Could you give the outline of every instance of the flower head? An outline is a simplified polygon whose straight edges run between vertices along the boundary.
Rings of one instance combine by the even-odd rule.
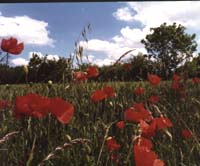
[[[160,84],[161,78],[156,75],[152,74],[148,74],[148,79],[151,85],[152,85],[156,86]]]
[[[111,137],[108,137],[106,140],[107,149],[111,152],[116,150],[120,150],[119,149],[121,146],[116,142],[115,138]]]
[[[42,96],[37,94],[31,93],[28,94],[24,96],[18,96],[16,97],[13,111],[16,118],[19,118],[25,116],[30,116],[38,118],[41,118],[45,116],[49,111],[49,105],[50,101],[49,98],[45,97]]]
[[[8,39],[2,39],[1,45],[1,49],[6,52],[12,54],[17,55],[21,53],[24,48],[24,44],[23,43],[19,43],[18,45],[17,40],[17,39],[12,37]]]
[[[145,90],[141,87],[138,87],[134,89],[133,93],[136,95],[140,95],[144,94]]]
[[[88,67],[86,71],[87,73],[87,78],[97,77],[99,74],[98,68],[94,66],[89,66],[91,67]]]
[[[124,121],[121,121],[117,122],[116,126],[120,129],[122,129],[126,126],[125,125]]]
[[[76,72],[74,72],[73,75],[74,79],[78,81],[83,81],[87,80],[87,73],[80,71]]]
[[[107,98],[107,94],[102,90],[96,90],[92,93],[91,98],[91,99],[93,102],[97,102],[106,98]]]
[[[150,103],[154,104],[158,102],[159,102],[160,99],[159,96],[158,96],[153,95],[149,97],[148,100]]]
[[[68,124],[72,118],[74,112],[74,108],[73,105],[66,101],[62,99],[57,97],[58,98],[52,98],[50,103],[49,105],[49,109],[52,114],[63,124]]]
[[[185,129],[181,131],[181,134],[183,138],[188,139],[193,137],[193,135],[191,131],[186,129]]]
[[[109,97],[115,97],[116,94],[114,88],[110,86],[105,86],[103,89],[103,90],[107,95]]]

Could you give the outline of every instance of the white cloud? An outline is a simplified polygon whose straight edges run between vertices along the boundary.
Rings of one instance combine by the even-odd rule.
[[[40,52],[32,51],[34,52],[29,52],[29,56],[28,56],[30,60],[33,56],[33,54],[36,54],[41,58],[45,56]]]
[[[50,33],[47,28],[48,28],[48,23],[44,21],[34,19],[27,16],[23,16],[7,17],[0,15],[0,37],[8,37],[12,36],[15,37],[26,44],[37,45],[45,46],[43,45],[53,46],[53,44],[55,41],[51,38],[49,36]]]
[[[47,55],[47,60],[52,60],[55,61],[53,60],[58,61],[59,60],[59,56],[57,55],[53,55],[49,54],[51,55]]]
[[[165,22],[171,24],[174,22],[179,23],[187,27],[188,28],[192,28],[198,30],[200,25],[200,21],[199,19],[200,15],[199,10],[200,6],[200,2],[196,1],[178,1],[174,2],[173,1],[169,2],[129,2],[127,3],[130,9],[132,9],[136,12],[133,17],[133,21],[138,21],[143,24],[146,28],[155,27]]]
[[[117,9],[117,11],[113,13],[113,16],[118,20],[125,21],[129,21],[129,22],[133,21],[134,18],[130,8],[126,7],[122,8]]]
[[[28,63],[29,61],[23,58],[16,58],[11,60],[11,64],[15,66],[19,66],[28,65]]]
[[[134,48],[134,46],[131,47],[131,45],[129,46],[122,45],[115,41],[107,41],[96,39],[92,39],[87,42],[81,41],[80,44],[81,45],[85,48],[83,49],[90,52],[90,53],[95,52],[101,54],[99,53],[106,55],[108,59],[112,60],[113,61],[117,60],[121,55],[130,50]],[[131,52],[128,54],[127,54],[125,58],[130,57]],[[104,61],[107,63],[108,61],[109,60]]]
[[[88,62],[91,63],[94,61],[95,57],[94,55],[86,55],[88,56],[83,56],[83,60],[82,58],[83,62],[88,63]]]
[[[101,67],[104,66],[113,64],[115,61],[111,59],[107,58],[103,59],[95,59],[93,63]]]

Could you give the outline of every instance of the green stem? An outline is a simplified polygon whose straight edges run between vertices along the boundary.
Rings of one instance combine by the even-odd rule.
[[[133,145],[135,140],[141,136],[137,136],[135,135],[132,139],[132,140],[128,153],[125,163],[128,164],[129,159],[132,151]]]
[[[106,131],[102,145],[100,150],[97,162],[97,166],[99,165],[100,160],[103,150],[103,148],[105,144],[106,138],[107,140],[109,130],[111,126],[115,123],[117,123],[115,122],[117,121],[113,122],[109,125],[108,126],[106,130]]]
[[[6,66],[8,66],[8,62],[9,54],[7,51],[6,58]]]

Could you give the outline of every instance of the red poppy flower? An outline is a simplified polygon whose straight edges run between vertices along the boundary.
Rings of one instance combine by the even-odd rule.
[[[133,151],[134,153],[135,162],[136,166],[155,166],[153,165],[154,163],[154,162],[157,158],[158,157],[155,152],[154,152],[147,147],[144,146],[134,145]]]
[[[175,74],[173,76],[173,81],[177,81],[176,82],[180,81],[181,77],[179,75]]]
[[[131,70],[132,65],[129,63],[125,63],[124,65],[123,63],[123,68],[126,70]]]
[[[183,138],[188,139],[193,137],[193,135],[191,131],[186,129],[185,129],[183,130],[182,130],[181,134]]]
[[[148,74],[148,79],[151,84],[155,86],[159,85],[161,80],[161,78],[156,75],[152,74]]]
[[[97,67],[91,66],[89,67],[88,67],[86,71],[87,73],[87,78],[96,77],[99,75],[99,71],[98,71]]]
[[[148,100],[149,102],[153,104],[157,103],[160,99],[159,96],[155,96],[153,95],[149,97]]]
[[[83,81],[87,80],[87,74],[85,72],[79,71],[78,72],[74,72],[73,75],[74,79],[78,81]]]
[[[106,98],[107,98],[107,94],[102,90],[97,90],[94,92],[93,93],[91,96],[91,100],[94,102],[97,102]]]
[[[69,122],[72,118],[74,112],[74,108],[73,105],[66,101],[60,98],[52,98],[49,107],[50,112],[62,123],[65,124],[69,123]]]
[[[6,100],[0,100],[0,109],[6,108],[10,107],[11,104],[10,101]]]
[[[16,118],[19,118],[23,116],[32,116],[37,118],[41,118],[45,116],[49,111],[49,105],[50,101],[49,98],[41,96],[37,94],[36,94],[31,93],[24,96],[18,96],[16,97],[13,111]]]
[[[144,109],[138,111],[134,108],[133,107],[128,109],[125,111],[125,117],[126,121],[133,122],[140,122],[140,120],[144,120],[148,121],[152,118],[150,112]]]
[[[135,103],[134,102],[133,107],[136,111],[138,111],[142,114],[143,114],[144,119],[143,120],[147,121],[151,121],[152,119],[152,117],[150,111],[146,109],[145,108],[143,103]]]
[[[121,146],[118,144],[117,144],[116,140],[112,137],[108,137],[106,140],[107,149],[111,152],[116,150],[120,150],[119,149]]]
[[[199,84],[200,83],[200,79],[198,77],[194,77],[192,81],[193,81],[194,84]]]
[[[153,121],[151,122],[156,124],[156,129],[159,130],[164,129],[168,127],[172,127],[173,125],[171,121],[167,118],[159,117],[160,118],[155,118],[152,120]]]
[[[144,105],[143,103],[134,103],[133,106],[134,109],[138,111],[144,111],[145,110]]]
[[[148,139],[143,137],[139,137],[141,138],[137,138],[134,142],[135,145],[143,146],[149,148],[147,149],[152,149],[153,145],[151,141],[151,140]]]
[[[17,39],[12,37],[9,39],[2,39],[1,45],[1,49],[6,52],[8,53],[17,55],[21,53],[24,48],[24,44],[22,43],[17,44]]]
[[[117,122],[116,126],[120,129],[122,129],[126,126],[125,125],[124,121],[121,121]]]
[[[155,136],[156,126],[156,124],[155,123],[151,123],[150,125],[144,121],[142,119],[140,122],[140,127],[142,131],[142,136],[148,138]]]
[[[110,86],[105,86],[103,90],[107,95],[107,97],[115,97],[116,94],[114,89]]]
[[[145,90],[141,87],[139,87],[135,88],[136,89],[132,92],[136,95],[140,95],[144,94]]]

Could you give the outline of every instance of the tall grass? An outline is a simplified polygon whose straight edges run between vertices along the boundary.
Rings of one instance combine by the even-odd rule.
[[[2,166],[27,165],[50,165],[87,166],[103,165],[111,166],[116,164],[111,158],[105,144],[105,139],[109,136],[114,136],[121,147],[119,151],[120,158],[119,165],[127,165],[134,166],[134,158],[131,147],[132,145],[132,140],[138,131],[138,125],[134,123],[126,123],[125,129],[118,129],[115,124],[119,121],[124,120],[124,111],[128,108],[132,106],[134,102],[143,102],[147,108],[151,111],[154,116],[158,116],[161,113],[170,119],[174,126],[165,132],[159,132],[152,140],[154,144],[154,150],[167,166],[198,166],[200,159],[200,135],[199,131],[200,123],[200,86],[188,82],[186,88],[186,97],[182,98],[173,90],[170,88],[171,82],[164,82],[158,87],[153,87],[145,82],[140,82],[136,83],[132,82],[109,82],[105,83],[56,84],[50,85],[44,84],[8,85],[0,85],[0,99],[11,100],[12,104],[11,108],[0,109],[0,139],[7,138],[0,143],[0,161]],[[50,114],[43,119],[38,119],[27,117],[20,119],[13,118],[12,109],[16,96],[24,95],[31,92],[36,93],[46,96],[53,97],[58,96],[72,103],[75,108],[75,113],[71,122],[67,125],[63,125]],[[93,91],[97,89],[101,89],[105,85],[111,85],[116,91],[116,97],[106,99],[97,103],[93,103],[90,98]],[[159,103],[154,106],[146,102],[148,97],[153,94],[157,94],[161,97]],[[183,139],[181,136],[181,129],[188,129],[192,131],[195,136],[191,139]],[[137,96],[133,94],[133,89],[138,86],[145,88],[145,94],[141,96]],[[6,137],[6,134],[16,132],[13,136]]]

